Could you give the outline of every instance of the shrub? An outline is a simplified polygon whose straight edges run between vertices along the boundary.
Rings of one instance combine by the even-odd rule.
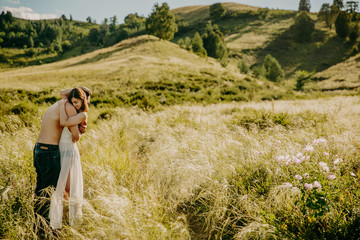
[[[203,43],[202,38],[201,38],[199,33],[197,32],[196,31],[194,38],[192,40],[192,48],[193,52],[201,56],[206,56],[207,54],[207,53],[204,47],[203,48]]]
[[[295,38],[296,41],[301,42],[310,42],[312,33],[314,32],[315,26],[314,20],[312,20],[308,13],[304,12],[301,12],[301,13],[297,15],[295,19],[295,23],[293,26]]]
[[[301,90],[302,90],[306,82],[308,82],[313,74],[310,73],[304,70],[300,70],[295,72],[294,76],[296,80],[296,90],[300,91]]]
[[[210,6],[210,18],[214,20],[219,20],[226,15],[226,10],[222,4],[220,3],[216,3]]]
[[[337,35],[342,38],[346,38],[350,34],[351,30],[350,21],[351,23],[350,15],[345,11],[341,11],[336,19],[335,23],[336,31]]]
[[[238,65],[237,65],[241,73],[247,74],[250,70],[249,66],[246,64],[244,60],[239,60]]]
[[[266,78],[270,80],[271,81],[277,82],[282,80],[284,77],[284,73],[280,65],[276,59],[269,54],[265,57],[264,62],[265,74]]]

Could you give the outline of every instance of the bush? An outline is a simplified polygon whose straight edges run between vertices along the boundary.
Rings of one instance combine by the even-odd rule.
[[[300,91],[301,90],[302,90],[306,82],[310,81],[310,79],[313,74],[310,73],[304,70],[300,70],[295,72],[294,76],[296,80],[296,90]]]
[[[350,21],[351,23],[350,15],[345,11],[341,11],[336,19],[335,23],[336,31],[337,35],[342,38],[346,38],[350,34],[351,30]]]
[[[237,65],[241,73],[247,74],[250,70],[249,66],[246,64],[244,60],[239,60],[238,65]]]
[[[295,38],[296,41],[301,42],[310,42],[312,33],[314,32],[315,26],[314,20],[312,20],[308,13],[304,12],[301,12],[301,13],[297,15],[295,19],[295,23],[293,26]]]
[[[207,53],[204,47],[203,48],[203,43],[202,38],[201,38],[199,33],[197,32],[196,31],[194,38],[192,40],[192,48],[193,52],[197,54],[198,55],[202,56],[206,56],[207,54]]]
[[[210,18],[214,20],[219,20],[226,15],[226,10],[222,4],[220,3],[216,3],[210,6]]]
[[[284,77],[284,73],[280,65],[276,59],[269,54],[265,57],[264,61],[265,75],[268,80],[275,82],[281,81]]]

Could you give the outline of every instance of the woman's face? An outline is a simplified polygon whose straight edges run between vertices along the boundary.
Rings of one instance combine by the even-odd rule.
[[[71,99],[72,103],[77,110],[79,110],[81,108],[83,101],[80,99],[74,97],[72,98]]]

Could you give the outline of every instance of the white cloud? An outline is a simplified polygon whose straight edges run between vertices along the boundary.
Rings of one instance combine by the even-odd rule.
[[[57,18],[57,15],[53,14],[41,14],[34,12],[31,8],[25,7],[14,8],[4,6],[6,7],[3,7],[4,12],[9,11],[13,14],[12,15],[18,18],[33,20],[46,19],[50,19]]]

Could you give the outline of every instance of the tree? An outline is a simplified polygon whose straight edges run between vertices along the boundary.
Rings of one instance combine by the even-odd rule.
[[[281,66],[275,58],[269,54],[265,57],[263,65],[265,69],[265,77],[271,81],[277,82],[280,81],[284,78],[284,73],[281,67]]]
[[[88,23],[92,23],[92,19],[89,15],[86,19],[86,20]]]
[[[355,43],[360,36],[360,27],[358,22],[352,22],[350,25],[350,32],[349,37],[351,42],[354,43]]]
[[[325,3],[323,4],[322,4],[321,8],[318,14],[319,18],[320,19],[324,21],[325,21],[327,27],[332,28],[331,13],[331,7],[329,3]]]
[[[110,30],[111,32],[115,31],[117,22],[117,18],[115,14],[113,17],[110,17]]]
[[[128,14],[125,18],[124,21],[127,27],[131,29],[135,29],[139,30],[140,28],[144,26],[146,19],[145,17],[141,16],[140,16],[136,13],[130,13],[132,14]]]
[[[333,6],[334,4],[340,11],[343,7],[344,8],[343,0],[334,0],[333,2]]]
[[[34,42],[32,36],[30,36],[28,40],[28,45],[30,48],[34,47]]]
[[[228,54],[227,47],[226,49],[225,43],[222,32],[219,30],[217,25],[212,26],[211,21],[209,21],[206,27],[205,32],[202,37],[204,45],[205,50],[206,49],[208,56],[210,56],[221,60],[222,61],[226,59]]]
[[[208,54],[203,46],[203,41],[199,33],[197,32],[196,32],[193,39],[192,40],[192,48],[193,52],[197,54],[198,55],[202,56],[206,56]]]
[[[170,8],[166,2],[161,5],[160,7],[158,3],[155,4],[152,12],[148,18],[147,18],[145,23],[147,32],[149,34],[159,37],[160,39],[169,40],[173,39],[174,35],[178,30],[178,28],[175,21],[175,17],[173,13],[170,12]]]
[[[214,20],[219,20],[223,17],[224,17],[226,13],[226,9],[224,7],[221,3],[216,3],[210,6],[210,18]]]
[[[358,8],[358,3],[360,2],[356,1],[347,1],[346,4],[347,9],[350,13],[354,13]]]
[[[311,41],[311,36],[314,31],[315,27],[314,19],[313,21],[307,12],[302,12],[298,14],[295,19],[295,24],[293,25],[295,37],[296,41],[301,42],[307,42]]]
[[[73,21],[73,18],[71,14],[70,15],[70,21]]]
[[[345,11],[341,11],[338,16],[335,22],[336,32],[338,36],[342,38],[346,38],[350,34],[351,30],[350,23],[351,21],[349,13],[348,13]]]
[[[310,12],[311,4],[310,5],[310,0],[300,0],[299,5],[299,11],[301,11]]]

